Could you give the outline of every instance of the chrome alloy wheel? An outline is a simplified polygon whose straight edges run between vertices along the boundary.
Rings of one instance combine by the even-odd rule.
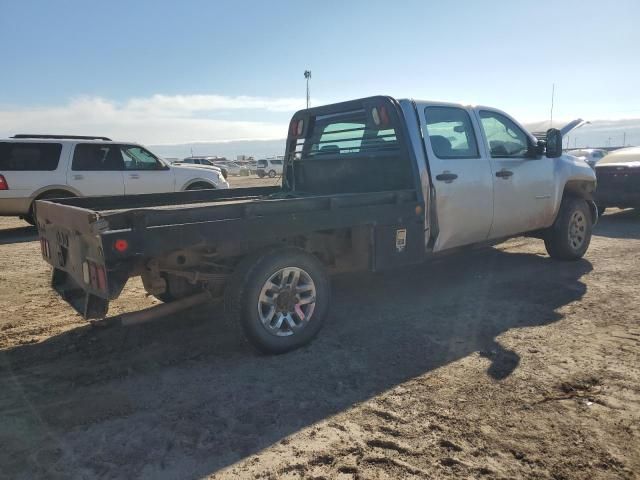
[[[586,235],[587,222],[583,212],[579,211],[575,211],[572,215],[569,224],[568,237],[569,235],[569,242],[571,246],[574,250],[580,249],[585,241]]]
[[[284,267],[269,277],[263,286],[260,293],[257,307],[260,320],[267,331],[274,336],[289,336],[294,334],[305,326],[310,320],[314,312],[316,299],[316,288],[312,279],[306,271],[297,267]]]

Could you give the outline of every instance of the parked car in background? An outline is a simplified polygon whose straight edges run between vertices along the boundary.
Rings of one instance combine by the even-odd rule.
[[[597,162],[607,155],[607,150],[599,149],[574,149],[567,152],[568,154],[582,159],[588,163],[593,169],[597,163]]]
[[[235,162],[231,161],[217,161],[213,164],[222,168],[226,169],[229,175],[236,176],[245,176],[249,175],[249,168],[242,166]]]
[[[256,169],[256,173],[258,177],[262,178],[266,177],[273,178],[283,173],[283,159],[262,159],[257,161]]]
[[[26,135],[22,134],[0,141],[0,215],[18,216],[33,224],[33,207],[36,199],[108,195],[122,195],[170,192],[199,189],[227,189],[229,185],[218,169],[207,169],[179,164],[170,164],[162,160],[140,144],[115,142],[105,137],[41,135]]]
[[[609,207],[630,208],[640,208],[640,147],[630,147],[613,151],[600,160],[595,167],[597,179],[597,189],[595,193],[595,201],[601,214]]]
[[[174,161],[173,164],[187,164],[191,165],[202,166],[208,168],[216,169],[220,171],[225,179],[228,177],[228,170],[222,166],[215,164],[217,157],[187,157],[181,160]]]

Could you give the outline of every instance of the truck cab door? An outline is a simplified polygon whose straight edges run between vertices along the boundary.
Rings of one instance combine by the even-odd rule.
[[[171,192],[175,191],[175,178],[174,171],[169,167],[163,164],[157,157],[147,150],[137,145],[122,145],[121,148],[125,168],[124,173],[125,195],[137,194],[160,193]]]
[[[466,109],[454,106],[439,104],[422,105],[419,109],[422,130],[431,176],[431,181],[434,192],[432,199],[436,221],[432,227],[433,233],[436,237],[433,252],[487,240],[493,216],[493,185],[489,160],[478,145],[475,120]]]
[[[88,144],[77,144],[74,149],[71,166],[67,173],[67,184],[85,196],[110,195],[124,195],[123,164],[118,145],[94,143]]]
[[[499,112],[487,109],[481,109],[476,112],[478,120],[482,127],[485,146],[489,153],[492,173],[494,204],[494,218],[489,238],[496,239],[547,227],[553,220],[554,215],[552,197],[554,186],[554,160],[543,155],[535,157],[529,153],[533,140],[520,126],[507,116]]]

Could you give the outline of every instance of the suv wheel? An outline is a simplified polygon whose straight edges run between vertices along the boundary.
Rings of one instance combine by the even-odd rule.
[[[268,176],[271,178],[273,178],[277,175],[276,174],[275,170],[271,170],[268,172]]]
[[[64,191],[49,191],[51,192],[46,192],[35,198],[30,207],[28,214],[21,217],[23,220],[32,225],[36,225],[34,214],[35,202],[38,200],[52,199],[59,198],[71,198],[76,196],[71,193]]]
[[[590,243],[592,231],[592,219],[590,209],[585,200],[571,197],[566,197],[562,202],[559,213],[553,226],[546,232],[545,239],[545,246],[547,251],[552,258],[564,260],[576,260],[582,257],[586,252]]]
[[[323,265],[312,255],[300,249],[279,247],[269,249],[243,260],[234,273],[232,278],[225,291],[225,309],[233,327],[239,329],[252,346],[264,353],[279,354],[301,347],[311,341],[320,331],[328,312],[330,289],[328,275]]]

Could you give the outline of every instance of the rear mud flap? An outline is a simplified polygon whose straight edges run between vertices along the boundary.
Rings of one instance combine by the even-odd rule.
[[[109,301],[87,292],[73,280],[73,278],[64,271],[54,268],[52,273],[51,282],[52,288],[81,315],[86,319],[93,319],[104,318],[108,312]]]

